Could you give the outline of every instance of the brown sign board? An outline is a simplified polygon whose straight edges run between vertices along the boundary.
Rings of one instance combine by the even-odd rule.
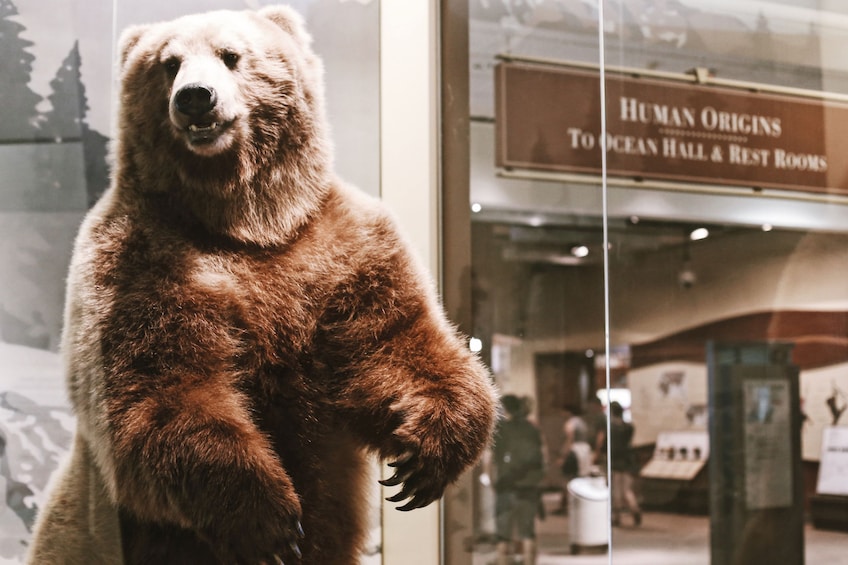
[[[821,100],[691,83],[606,73],[607,171],[612,176],[695,183],[781,189],[834,194],[848,194],[848,104]],[[502,62],[496,68],[496,165],[503,168],[555,172],[601,174],[600,111],[600,71],[528,63]]]

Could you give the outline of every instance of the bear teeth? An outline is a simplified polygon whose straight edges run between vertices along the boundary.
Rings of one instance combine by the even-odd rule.
[[[219,124],[216,121],[207,126],[199,126],[195,124],[189,124],[189,130],[193,132],[206,132],[211,131],[217,128]]]

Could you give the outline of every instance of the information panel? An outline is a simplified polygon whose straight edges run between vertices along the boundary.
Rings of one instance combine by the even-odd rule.
[[[743,381],[744,415],[745,490],[747,509],[791,507],[793,502],[792,428],[789,383],[787,379],[747,379]],[[746,368],[748,372],[757,373],[759,368]],[[737,376],[743,379],[742,370],[737,370]]]
[[[651,78],[639,78],[606,72],[607,129],[606,140],[608,173],[614,176],[842,194],[848,194],[848,160],[840,157],[848,153],[848,104]],[[601,166],[600,117],[600,77],[597,71],[530,63],[502,62],[496,68],[496,165],[503,168],[559,172],[599,174]]]
[[[832,426],[824,429],[823,436],[821,460],[816,492],[820,494],[843,496],[848,496],[848,426]]]

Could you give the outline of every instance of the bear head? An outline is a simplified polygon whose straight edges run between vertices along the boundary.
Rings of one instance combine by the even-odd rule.
[[[315,209],[331,182],[331,152],[323,102],[323,69],[299,14],[284,6],[273,6],[257,11],[221,11],[187,16],[168,22],[133,26],[124,31],[120,40],[121,89],[116,158],[116,187],[137,197],[152,195],[162,198],[210,231],[259,244],[281,243]]]

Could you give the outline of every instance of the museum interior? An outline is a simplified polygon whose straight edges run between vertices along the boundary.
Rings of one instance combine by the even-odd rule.
[[[502,390],[525,399],[545,445],[544,508],[537,517],[538,563],[704,564],[847,563],[839,548],[848,530],[846,460],[839,455],[848,429],[842,415],[848,399],[848,288],[843,273],[848,263],[844,178],[845,142],[836,133],[838,114],[848,108],[848,70],[836,46],[846,40],[846,10],[836,2],[777,2],[637,1],[604,2],[604,31],[599,39],[597,2],[495,2],[469,1],[471,272],[473,333]],[[591,429],[598,398],[607,415],[609,402],[618,401],[633,428],[629,472],[642,515],[637,526],[606,488],[617,454],[595,453],[589,469],[563,474],[563,451],[574,443],[565,421],[577,414]],[[498,563],[496,510],[498,489],[479,484],[474,563]],[[809,116],[784,104],[816,107]],[[517,543],[509,558],[528,561]],[[801,174],[816,174],[819,180],[801,181]],[[598,515],[608,501],[613,515]]]
[[[362,190],[398,206],[421,197],[438,208],[423,229],[401,217],[414,239],[439,242],[430,264],[449,314],[487,365],[501,394],[517,397],[538,435],[541,454],[530,537],[503,527],[504,467],[495,441],[476,468],[451,488],[441,503],[414,515],[427,517],[423,528],[380,500],[390,494],[375,486],[367,565],[580,565],[848,565],[848,199],[848,2],[828,0],[289,0],[304,17],[323,63],[338,175]],[[0,508],[0,563],[21,564],[51,474],[69,448],[75,420],[67,403],[59,349],[66,273],[75,234],[84,215],[109,186],[109,139],[113,137],[116,81],[115,38],[123,27],[211,9],[256,9],[270,0],[198,0],[134,3],[117,0],[0,0],[0,55],[16,64],[0,64],[0,183],[0,486],[7,494]],[[402,43],[419,33],[430,42],[430,59],[402,60],[390,69],[391,41]],[[421,162],[436,181],[422,189],[395,158],[393,149]],[[439,100],[389,115],[392,95],[410,103],[429,87]],[[431,153],[405,148],[406,139],[433,125]],[[414,32],[391,35],[397,13],[415,9]],[[434,78],[422,86],[408,76]]]

